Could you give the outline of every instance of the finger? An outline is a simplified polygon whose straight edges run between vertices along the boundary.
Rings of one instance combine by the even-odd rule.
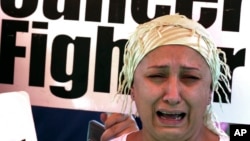
[[[107,113],[101,113],[100,115],[100,119],[104,124],[105,122],[106,121],[108,117]]]
[[[101,141],[110,141],[108,140],[112,139],[116,137],[118,137],[123,134],[120,132],[126,130],[124,126],[122,125],[115,126],[117,125],[113,126],[105,130],[101,137]],[[120,127],[121,126],[123,127]]]
[[[104,133],[103,133],[101,138],[102,140],[103,141],[109,140],[115,137],[118,137],[124,134],[129,133],[134,131],[138,131],[139,129],[133,117],[131,116],[125,116],[124,120],[121,122],[116,123],[112,126],[108,128],[107,127]],[[113,115],[113,119],[114,117],[119,118],[120,116],[121,115],[116,115],[114,116]]]
[[[105,130],[102,135],[100,140],[103,141],[108,141],[115,137],[113,134],[109,134],[111,133],[107,130]]]
[[[104,123],[105,127],[105,128],[109,128],[114,125],[123,121],[127,119],[126,118],[129,116],[127,115],[116,113],[114,113],[112,114],[106,119]]]

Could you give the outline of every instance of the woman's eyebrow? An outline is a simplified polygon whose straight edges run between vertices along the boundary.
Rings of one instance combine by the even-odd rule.
[[[190,72],[194,72],[201,73],[202,72],[201,68],[192,66],[184,66],[186,67],[181,67],[181,72],[188,72],[186,73]]]
[[[164,69],[169,68],[169,65],[153,65],[148,67],[149,68],[160,68]]]
[[[200,68],[199,67],[189,66],[182,66],[181,68],[185,70],[200,70]]]
[[[200,68],[199,67],[191,66],[184,65],[180,67],[182,68],[180,69],[189,70],[200,70]],[[147,67],[150,68],[157,68],[162,69],[160,68],[165,69],[170,68],[170,66],[168,65],[154,65]]]

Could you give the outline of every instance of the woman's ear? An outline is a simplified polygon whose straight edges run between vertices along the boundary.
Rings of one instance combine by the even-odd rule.
[[[134,101],[134,97],[136,97],[134,95],[134,91],[133,84],[130,89],[130,95],[132,100]]]
[[[207,105],[211,104],[212,103],[211,98],[211,94],[208,99],[208,104]]]
[[[208,101],[207,105],[210,105],[213,101],[212,102],[213,98],[213,93],[214,95],[213,91],[210,91],[209,98],[208,96]]]

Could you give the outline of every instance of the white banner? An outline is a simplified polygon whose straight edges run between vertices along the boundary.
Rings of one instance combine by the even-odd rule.
[[[50,107],[112,112],[121,112],[122,101],[114,102],[113,98],[116,93],[118,80],[118,73],[121,68],[123,49],[129,35],[133,32],[137,25],[164,14],[170,14],[179,13],[198,21],[206,27],[214,36],[215,40],[220,48],[227,52],[228,62],[232,70],[232,93],[229,92],[230,104],[225,104],[219,105],[215,97],[215,109],[219,116],[221,121],[232,123],[237,123],[250,124],[250,113],[248,109],[250,98],[250,72],[250,54],[247,41],[248,33],[250,24],[247,15],[250,11],[248,7],[250,4],[249,0],[192,0],[184,2],[180,0],[103,0],[35,0],[2,0],[0,7],[1,48],[0,53],[0,92],[17,91],[27,91],[30,95],[32,105]],[[129,106],[126,112],[129,112]]]
[[[2,141],[37,141],[35,126],[33,119],[33,118],[29,96],[26,92],[20,91],[21,92],[16,92],[0,93],[0,134],[1,132],[0,139]]]

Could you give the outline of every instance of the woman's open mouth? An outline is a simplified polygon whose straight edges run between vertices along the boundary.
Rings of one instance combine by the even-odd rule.
[[[157,111],[156,113],[162,123],[170,125],[174,125],[179,123],[183,120],[186,115],[186,113],[182,112],[171,112],[161,111]]]

